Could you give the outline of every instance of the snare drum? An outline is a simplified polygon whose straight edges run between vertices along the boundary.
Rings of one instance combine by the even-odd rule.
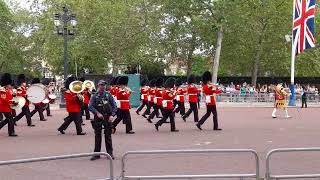
[[[49,94],[48,97],[50,102],[48,103],[52,104],[56,103],[55,102],[56,97],[57,98],[55,94]]]
[[[35,84],[31,86],[27,89],[26,95],[27,93],[27,97],[30,102],[35,103],[35,104],[40,103],[46,99],[48,93],[47,92],[44,85],[40,84]]]

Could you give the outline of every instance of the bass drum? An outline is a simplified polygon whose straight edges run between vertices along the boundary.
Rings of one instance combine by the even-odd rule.
[[[35,84],[33,85],[32,85],[28,88],[26,93],[27,95],[27,97],[30,102],[35,104],[40,103],[44,100],[46,99],[47,95],[48,94],[44,85],[40,84]]]

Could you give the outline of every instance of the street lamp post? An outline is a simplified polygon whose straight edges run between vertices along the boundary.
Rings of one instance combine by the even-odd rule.
[[[69,36],[73,36],[75,31],[75,27],[77,24],[76,17],[75,15],[70,13],[69,9],[67,7],[63,7],[63,14],[55,14],[54,17],[54,23],[56,30],[57,34],[63,36],[64,40],[64,80],[66,80],[68,76],[69,72],[68,52],[68,38]],[[61,99],[60,108],[65,108],[65,103],[64,92],[61,92]],[[69,28],[71,24],[72,28]],[[69,88],[67,87],[66,87],[64,88]]]

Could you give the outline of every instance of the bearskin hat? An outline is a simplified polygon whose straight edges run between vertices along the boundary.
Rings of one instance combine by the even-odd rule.
[[[31,84],[39,84],[40,83],[40,79],[38,78],[34,78],[33,80],[32,78]]]
[[[84,82],[85,81],[85,77],[81,77],[80,79],[79,77],[79,81]]]
[[[43,81],[41,83],[44,85],[48,86],[50,83],[51,82],[49,78],[45,78],[41,80]]]
[[[26,82],[26,78],[24,74],[19,74],[17,77],[17,84],[20,85],[21,85],[21,84]]]
[[[129,80],[128,76],[120,76],[118,80],[117,81],[117,85],[127,85],[128,84],[128,80]]]
[[[143,78],[145,79],[142,79],[140,85],[142,86],[146,86],[150,83],[149,82],[147,78]]]
[[[177,86],[181,86],[183,83],[181,78],[179,78],[175,80],[175,85]]]
[[[156,81],[156,87],[162,87],[164,82],[164,79],[162,78],[158,78]]]
[[[208,71],[207,71],[203,73],[202,78],[203,84],[207,84],[209,82],[207,81],[211,81],[212,77],[212,74]]]
[[[156,80],[154,79],[152,79],[149,84],[150,87],[155,87],[156,85]]]
[[[74,81],[77,79],[73,76],[71,76],[69,77],[65,80],[64,85],[66,89],[69,89],[69,85]]]
[[[196,82],[196,80],[195,76],[191,74],[191,76],[190,74],[187,81],[189,83],[187,84],[191,84]]]
[[[6,86],[12,84],[13,82],[11,78],[11,74],[7,73],[5,73],[1,78],[1,86]]]
[[[113,84],[114,85],[118,85],[117,82],[118,84],[118,79],[122,76],[116,76],[118,77],[113,77],[112,85]]]
[[[171,77],[169,78],[165,81],[164,87],[167,88],[173,88],[175,84],[175,78]]]

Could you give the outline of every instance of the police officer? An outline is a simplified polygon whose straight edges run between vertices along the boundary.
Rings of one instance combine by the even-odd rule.
[[[94,152],[100,152],[101,150],[102,134],[102,129],[104,129],[105,137],[105,144],[107,153],[114,159],[113,154],[112,140],[111,136],[112,132],[112,121],[111,116],[114,116],[117,110],[116,102],[110,93],[106,91],[106,83],[103,79],[98,82],[98,89],[96,93],[92,95],[89,105],[89,109],[94,115],[94,119],[91,123],[94,130],[95,136],[95,145]],[[91,159],[92,161],[96,160],[100,158],[100,156],[94,156]]]

